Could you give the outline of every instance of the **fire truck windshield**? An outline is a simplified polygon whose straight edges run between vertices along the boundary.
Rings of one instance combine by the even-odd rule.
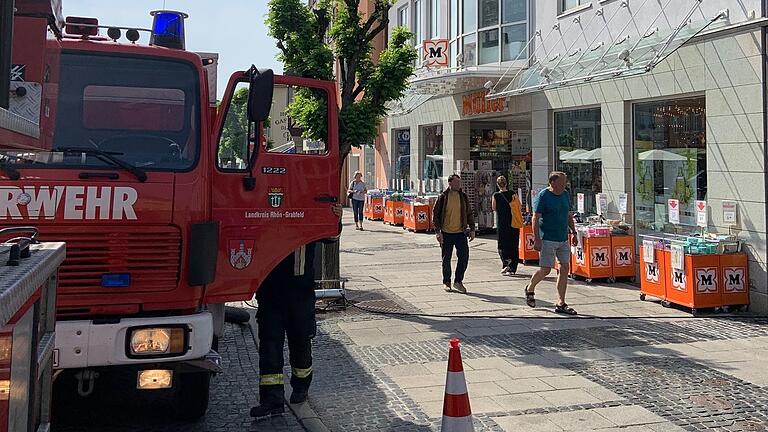
[[[120,162],[145,171],[183,171],[192,168],[199,154],[200,132],[200,96],[198,72],[191,64],[176,60],[147,57],[142,58],[110,54],[98,54],[69,51],[61,55],[61,70],[53,148],[51,152],[0,152],[0,158],[16,166],[33,163],[48,166],[115,167],[114,163],[102,155],[118,155]],[[78,153],[71,149],[84,149]]]

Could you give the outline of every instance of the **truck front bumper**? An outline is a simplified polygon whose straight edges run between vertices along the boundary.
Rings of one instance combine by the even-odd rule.
[[[181,362],[204,358],[211,350],[213,335],[213,323],[212,316],[208,311],[191,315],[164,317],[122,319],[118,322],[100,323],[89,320],[67,321],[56,322],[54,368],[61,369],[82,368],[168,362]],[[136,328],[175,326],[185,326],[188,332],[186,351],[180,354],[164,356],[151,356],[141,357],[128,355],[130,334]]]

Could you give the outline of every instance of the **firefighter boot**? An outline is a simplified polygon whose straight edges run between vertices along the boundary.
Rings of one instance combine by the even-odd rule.
[[[250,416],[257,420],[261,420],[283,415],[285,411],[284,405],[282,402],[278,403],[268,402],[251,408],[250,412]]]

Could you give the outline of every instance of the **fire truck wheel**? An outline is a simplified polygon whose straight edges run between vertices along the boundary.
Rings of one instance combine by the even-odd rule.
[[[175,404],[175,410],[178,418],[184,420],[195,420],[204,416],[207,410],[208,405],[211,375],[209,372],[196,372],[194,373],[179,374],[176,389],[176,393],[174,398]]]
[[[241,324],[245,324],[249,322],[251,318],[251,316],[249,312],[243,309],[235,307],[227,306],[225,308],[225,321],[229,323]]]

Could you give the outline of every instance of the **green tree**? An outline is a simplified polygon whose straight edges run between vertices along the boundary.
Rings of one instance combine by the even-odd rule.
[[[401,98],[408,85],[408,80],[413,74],[417,54],[413,46],[413,34],[399,26],[392,33],[386,48],[381,52],[377,61],[373,59],[373,40],[389,26],[388,13],[394,0],[374,0],[374,11],[364,18],[359,12],[360,0],[320,0],[312,11],[300,0],[270,0],[266,23],[280,50],[279,59],[283,62],[286,74],[310,78],[334,80],[334,66],[338,64],[339,99],[340,111],[338,130],[340,159],[344,160],[352,148],[373,142],[378,133],[378,126],[386,113],[386,103]],[[324,115],[327,101],[324,95],[302,88],[288,107],[288,114],[299,124],[317,138],[326,136],[326,123]]]
[[[246,109],[247,111],[248,92],[248,88],[241,88],[234,93],[222,130],[219,151],[219,160],[236,160],[234,159],[244,160],[246,156],[247,144],[248,123]]]

